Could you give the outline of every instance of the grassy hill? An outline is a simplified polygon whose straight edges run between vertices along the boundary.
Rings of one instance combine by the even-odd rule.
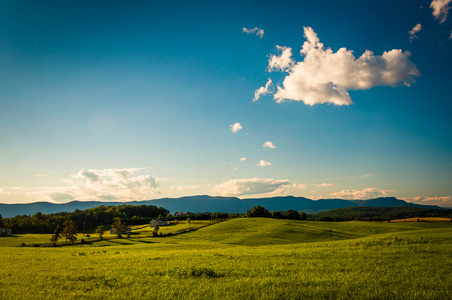
[[[108,240],[90,244],[56,248],[10,247],[5,241],[21,237],[0,237],[0,299],[157,299],[161,298],[182,299],[407,299],[451,299],[452,272],[452,222],[408,222],[404,223],[372,222],[326,222],[294,221],[256,218],[252,219],[233,219],[177,236],[158,238],[151,237]]]

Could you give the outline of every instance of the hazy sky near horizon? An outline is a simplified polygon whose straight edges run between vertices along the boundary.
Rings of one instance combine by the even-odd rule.
[[[452,98],[451,94],[452,46],[452,16],[448,15],[451,0],[417,1],[184,1],[0,1],[0,203],[22,203],[39,201],[66,202],[74,200],[128,201],[202,194],[245,198],[290,195],[312,198],[366,199],[383,196],[393,196],[412,202],[452,207]]]

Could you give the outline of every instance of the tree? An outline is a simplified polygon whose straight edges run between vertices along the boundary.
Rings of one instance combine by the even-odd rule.
[[[99,225],[96,230],[95,233],[98,234],[99,238],[99,240],[102,240],[103,238],[104,233],[106,230],[105,226],[101,225]]]
[[[154,238],[156,236],[158,236],[158,232],[160,228],[159,227],[157,224],[154,228],[153,233]]]
[[[53,244],[53,246],[56,246],[56,244],[58,240],[61,236],[60,230],[61,232],[60,225],[57,225],[56,229],[55,229],[54,233],[51,237],[51,239],[50,239]]]
[[[123,229],[125,226],[125,225],[119,217],[117,217],[113,219],[114,221],[112,225],[113,228],[115,233],[118,238],[121,238],[121,234]]]
[[[271,215],[269,211],[263,207],[259,205],[252,208],[252,209],[247,211],[246,216],[249,217],[271,217]]]
[[[71,220],[67,220],[62,224],[65,226],[62,231],[61,233],[66,239],[66,245],[68,240],[72,243],[76,241],[78,237],[74,237],[77,235],[77,227],[75,222]]]
[[[191,220],[188,216],[187,221],[189,225],[189,229],[190,228]]]
[[[295,220],[299,220],[300,218],[299,213],[297,211],[290,209],[285,213],[285,217],[288,219]]]
[[[306,220],[307,218],[307,214],[304,212],[300,212],[299,216],[300,214],[300,220]]]
[[[3,219],[1,213],[0,216],[0,227],[1,227],[5,226],[3,224]]]

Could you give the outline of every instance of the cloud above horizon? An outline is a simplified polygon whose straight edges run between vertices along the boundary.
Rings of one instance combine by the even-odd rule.
[[[262,38],[264,34],[264,30],[257,27],[250,29],[248,29],[244,27],[242,31],[245,33],[251,34],[255,34],[261,38]]]
[[[419,204],[424,205],[435,205],[443,207],[452,207],[452,197],[450,196],[429,196],[431,197],[423,196],[417,196],[413,197],[404,197],[398,198],[405,201]]]
[[[153,195],[157,194],[155,190],[159,185],[158,180],[150,175],[131,176],[144,168],[125,168],[123,169],[82,169],[76,173],[71,175],[72,180],[65,180],[72,185],[65,187],[41,187],[39,191],[31,193],[40,196],[42,200],[54,202],[64,202],[73,200],[86,201],[128,201],[148,199]]]
[[[329,48],[325,48],[314,31],[311,27],[304,27],[304,35],[306,39],[300,52],[305,58],[297,63],[291,56],[291,48],[276,46],[281,53],[279,56],[270,56],[268,71],[282,70],[288,73],[283,82],[283,86],[278,86],[273,98],[279,103],[289,100],[296,101],[301,101],[310,106],[323,103],[329,103],[337,105],[349,105],[353,102],[347,90],[366,90],[378,86],[394,86],[404,85],[409,86],[420,73],[413,62],[409,59],[411,55],[410,51],[403,52],[399,49],[387,50],[381,55],[375,55],[371,50],[366,50],[359,58],[355,58],[352,50],[348,50],[344,47],[335,52]]]
[[[242,125],[240,123],[236,122],[235,124],[231,124],[230,127],[232,132],[235,133],[236,133],[242,129],[243,129]]]
[[[416,36],[416,32],[417,33],[422,29],[422,25],[420,23],[418,24],[411,29],[408,33],[410,37],[410,43],[413,40],[419,38]]]
[[[449,8],[449,4],[452,0],[433,0],[430,5],[430,8],[432,8],[432,14],[437,21],[438,19],[440,23],[444,23],[446,21],[448,14]]]
[[[389,195],[394,192],[394,191],[375,188],[364,188],[366,189],[358,190],[343,190],[338,192],[332,193],[329,195],[335,198],[351,200],[362,200],[375,198],[380,197],[384,197]]]
[[[275,192],[279,188],[283,186],[290,185],[290,180],[261,179],[263,178],[252,178],[250,179],[235,179],[229,180],[220,184],[215,185],[211,191],[214,195],[227,196],[237,196],[268,193]]]

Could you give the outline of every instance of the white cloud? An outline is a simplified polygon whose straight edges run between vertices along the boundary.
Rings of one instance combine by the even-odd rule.
[[[229,196],[237,196],[255,194],[270,193],[275,191],[282,186],[289,185],[291,181],[287,180],[264,179],[258,178],[252,178],[250,179],[236,179],[230,180],[214,186],[211,191],[214,195]]]
[[[418,24],[412,28],[409,32],[410,38],[410,43],[413,39],[417,39],[416,33],[418,33],[422,28],[421,24]]]
[[[321,187],[326,187],[334,185],[331,183],[323,183],[321,184],[313,184],[314,186]]]
[[[272,165],[271,163],[264,160],[260,160],[260,162],[256,165],[259,166],[263,167]]]
[[[376,188],[366,188],[362,190],[343,190],[339,192],[331,193],[330,196],[332,196],[336,198],[345,199],[361,200],[387,196],[392,193],[394,192],[389,190],[384,190]]]
[[[178,186],[176,190],[179,191],[185,191],[191,189],[196,189],[200,187],[197,185],[192,185],[190,186]]]
[[[242,157],[241,159],[240,157],[240,161],[246,161],[248,159],[246,157]]]
[[[257,101],[260,97],[260,96],[265,95],[271,93],[272,93],[272,89],[271,91],[270,88],[272,84],[272,80],[269,78],[265,86],[261,87],[255,91],[255,96],[254,94],[253,102]]]
[[[252,29],[243,28],[243,32],[250,34],[251,34],[255,33],[257,37],[258,36],[262,38],[264,34],[264,30],[257,27],[256,27]]]
[[[4,191],[3,187],[4,186],[0,185],[0,193],[3,193]]]
[[[279,46],[277,44],[276,48],[282,53],[278,56],[274,55],[271,55],[269,60],[268,63],[268,71],[285,71],[291,67],[294,63],[292,59],[292,49],[288,47],[285,47]]]
[[[433,0],[430,5],[430,6],[433,10],[432,14],[440,23],[444,23],[447,18],[449,9],[449,4],[452,0]]]
[[[262,146],[268,148],[273,148],[273,149],[277,147],[270,141],[266,141]]]
[[[236,122],[235,124],[231,124],[230,127],[232,132],[235,133],[236,133],[243,128],[240,123]]]
[[[149,175],[131,176],[144,168],[128,168],[124,169],[82,169],[77,173],[72,175],[72,180],[68,181],[71,185],[66,187],[41,187],[40,191],[29,193],[40,197],[42,201],[63,202],[73,200],[85,201],[94,200],[100,201],[107,200],[128,201],[149,199],[152,195],[157,194],[155,190],[159,184],[157,179]]]
[[[450,196],[439,196],[441,197],[435,196],[429,196],[431,197],[423,196],[417,196],[413,197],[402,197],[398,199],[400,199],[409,202],[411,202],[424,205],[435,205],[443,207],[452,207],[452,197]]]
[[[283,87],[279,87],[273,97],[278,103],[286,100],[303,101],[307,106],[322,103],[331,103],[337,105],[349,105],[353,102],[347,90],[363,90],[378,86],[397,86],[403,84],[409,86],[416,76],[421,76],[414,63],[409,60],[411,53],[396,49],[387,52],[385,51],[380,57],[367,49],[357,60],[352,51],[342,47],[335,53],[329,48],[325,49],[313,29],[309,27],[304,27],[304,35],[306,39],[300,52],[304,57],[303,61],[295,63],[287,69],[288,74],[283,81]],[[273,70],[278,65],[269,65],[269,69]]]

